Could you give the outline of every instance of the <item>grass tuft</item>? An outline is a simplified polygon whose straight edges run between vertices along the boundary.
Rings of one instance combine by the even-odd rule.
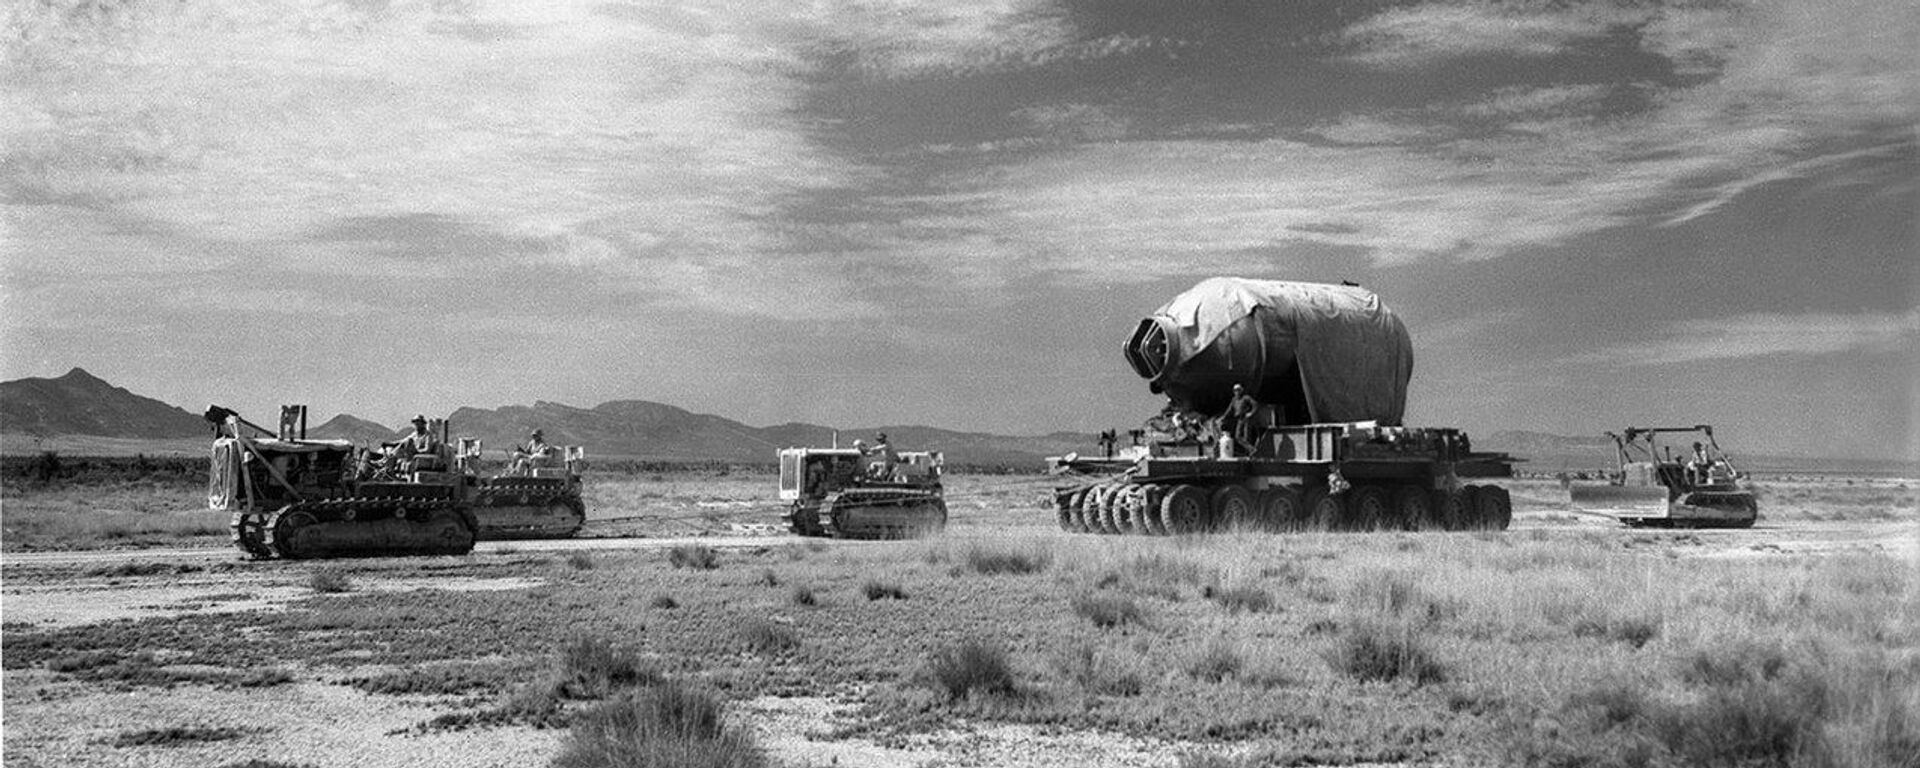
[[[883,599],[904,600],[908,598],[907,594],[898,584],[869,580],[862,585],[862,592],[869,601],[874,601]]]
[[[1327,654],[1328,661],[1335,669],[1363,682],[1405,680],[1420,685],[1442,681],[1446,675],[1445,668],[1432,656],[1409,625],[1368,622],[1351,626]]]
[[[1221,587],[1209,586],[1203,589],[1203,596],[1221,605],[1234,615],[1243,612],[1253,613],[1266,612],[1274,606],[1273,596],[1264,589],[1249,585],[1234,587]]]
[[[150,746],[173,746],[234,740],[247,736],[249,732],[244,729],[221,727],[175,727],[124,732],[117,735],[107,742],[112,746],[119,747]]]
[[[551,764],[557,768],[628,768],[634,766],[671,766],[675,768],[758,768],[768,762],[748,733],[723,726],[721,705],[714,695],[672,680],[588,709],[573,720],[563,751]]]
[[[668,553],[668,559],[672,567],[699,570],[712,570],[718,568],[718,556],[716,551],[709,546],[697,545],[681,545],[671,548]]]
[[[992,696],[1012,695],[1017,689],[1012,666],[1004,649],[997,645],[978,640],[967,640],[935,650],[927,659],[927,672],[934,686],[955,700],[964,699],[977,693]]]
[[[737,632],[749,651],[764,654],[776,654],[796,649],[800,643],[792,628],[761,618],[747,620]]]
[[[1188,662],[1184,670],[1194,679],[1217,683],[1236,676],[1246,667],[1245,660],[1238,648],[1224,638],[1216,637]]]
[[[556,661],[556,682],[551,688],[558,697],[572,699],[600,699],[625,689],[658,683],[662,678],[659,672],[641,663],[637,658],[602,639],[590,637],[578,637],[569,641],[561,648]]]
[[[308,576],[308,586],[317,593],[343,593],[353,590],[352,579],[344,569],[330,566],[324,566],[315,569]]]
[[[658,594],[649,600],[649,606],[654,609],[663,610],[669,610],[677,608],[680,604],[671,595],[663,594]]]
[[[1125,625],[1142,623],[1142,612],[1137,602],[1131,596],[1109,593],[1080,594],[1072,599],[1071,607],[1075,614],[1087,619],[1096,626],[1105,629],[1115,628]]]
[[[591,554],[583,551],[574,551],[568,553],[565,558],[565,562],[571,567],[576,570],[591,570],[595,567],[596,563]]]
[[[976,545],[968,550],[965,560],[966,567],[973,572],[986,575],[1007,574],[1030,574],[1044,571],[1052,564],[1052,553],[1046,550],[1034,548],[1025,551],[989,549]]]
[[[791,592],[791,601],[796,605],[812,607],[819,604],[819,599],[815,591],[812,587],[804,585],[795,585]]]

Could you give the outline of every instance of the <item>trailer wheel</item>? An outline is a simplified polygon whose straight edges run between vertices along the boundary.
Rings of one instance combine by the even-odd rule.
[[[1415,485],[1407,485],[1399,489],[1395,496],[1395,507],[1400,523],[1405,530],[1416,531],[1432,526],[1435,518],[1434,512],[1435,508],[1433,493],[1429,489]]]
[[[1469,485],[1448,493],[1442,512],[1441,521],[1443,530],[1454,531],[1464,530],[1471,527],[1477,510],[1478,487]]]
[[[1182,484],[1173,487],[1166,495],[1161,506],[1162,526],[1172,534],[1185,534],[1198,532],[1207,514],[1209,501],[1204,488]]]
[[[1072,532],[1085,533],[1089,530],[1086,523],[1084,504],[1086,498],[1092,490],[1091,487],[1074,491],[1068,501],[1068,512]]]
[[[1378,530],[1389,527],[1393,511],[1390,498],[1386,490],[1379,486],[1369,484],[1357,486],[1353,489],[1351,505],[1353,529],[1361,531]]]
[[[1145,522],[1143,513],[1146,488],[1140,485],[1123,486],[1120,496],[1118,515],[1118,523],[1123,533],[1138,535],[1147,535],[1151,532]]]
[[[1096,534],[1105,533],[1101,520],[1102,506],[1099,499],[1105,490],[1105,485],[1096,485],[1089,489],[1083,499],[1081,507],[1084,525],[1087,532]]]
[[[1161,513],[1161,507],[1167,492],[1167,487],[1157,484],[1144,485],[1142,505],[1139,512],[1148,535],[1167,536],[1170,532],[1164,525]]]
[[[1121,498],[1125,490],[1125,486],[1115,485],[1107,485],[1101,496],[1101,518],[1103,531],[1108,534],[1115,535],[1124,534],[1126,529],[1121,517],[1123,511],[1121,507]]]
[[[1303,502],[1298,490],[1289,486],[1273,486],[1264,491],[1259,500],[1261,527],[1269,531],[1284,531],[1297,529],[1301,525],[1304,514]]]
[[[1306,494],[1303,504],[1306,516],[1305,527],[1310,530],[1331,531],[1344,520],[1346,503],[1343,496],[1332,494],[1324,487],[1316,487]]]
[[[1491,530],[1505,530],[1511,523],[1511,497],[1506,489],[1498,486],[1486,486],[1479,489],[1475,502],[1474,528]]]
[[[1241,531],[1253,528],[1257,523],[1256,510],[1252,496],[1246,488],[1236,485],[1227,485],[1216,489],[1211,495],[1211,528],[1219,530]]]

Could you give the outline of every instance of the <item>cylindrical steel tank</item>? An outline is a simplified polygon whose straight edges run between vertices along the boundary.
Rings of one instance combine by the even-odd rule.
[[[1260,403],[1278,406],[1280,424],[1376,421],[1383,425],[1401,424],[1413,361],[1410,338],[1402,321],[1371,292],[1355,286],[1219,277],[1207,279],[1168,302],[1138,324],[1123,346],[1128,361],[1154,392],[1167,394],[1173,406],[1214,416],[1226,408],[1233,384],[1242,384]]]

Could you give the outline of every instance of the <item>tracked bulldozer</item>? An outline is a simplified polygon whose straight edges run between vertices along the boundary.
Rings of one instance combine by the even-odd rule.
[[[580,494],[579,448],[568,449],[568,466],[529,476],[480,477],[471,469],[480,456],[480,441],[463,438],[457,450],[447,449],[446,422],[435,419],[427,426],[436,448],[412,455],[357,447],[347,440],[307,439],[305,406],[283,406],[278,430],[265,429],[216,404],[204,414],[215,426],[209,480],[209,509],[230,512],[231,541],[251,559],[282,559],[465,554],[481,539],[572,535],[585,520]]]
[[[1759,514],[1755,494],[1741,483],[1742,476],[1716,442],[1711,425],[1696,425],[1688,427],[1629,427],[1619,433],[1607,433],[1615,445],[1615,466],[1603,484],[1569,481],[1568,490],[1575,509],[1611,516],[1632,527],[1748,528],[1754,524]],[[1692,454],[1675,457],[1671,443],[1661,443],[1661,435],[1688,435],[1694,438]]]
[[[805,536],[868,539],[918,538],[943,531],[948,519],[941,479],[944,459],[939,452],[921,451],[900,452],[890,471],[882,464],[868,465],[866,451],[856,448],[790,448],[779,451],[780,476],[779,498],[791,504],[782,516],[792,532]]]

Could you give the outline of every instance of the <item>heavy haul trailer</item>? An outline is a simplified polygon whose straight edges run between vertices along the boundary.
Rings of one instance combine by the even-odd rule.
[[[1114,533],[1177,534],[1231,527],[1340,530],[1506,528],[1512,516],[1509,493],[1486,480],[1511,476],[1515,459],[1503,453],[1474,452],[1460,429],[1401,426],[1412,363],[1411,341],[1402,322],[1373,293],[1356,286],[1212,277],[1176,297],[1139,323],[1122,348],[1127,360],[1154,392],[1168,396],[1167,406],[1118,455],[1093,459],[1071,454],[1049,460],[1054,472],[1087,478],[1088,482],[1055,488],[1056,509],[1063,530]],[[1235,401],[1236,387],[1257,405],[1243,410]]]

